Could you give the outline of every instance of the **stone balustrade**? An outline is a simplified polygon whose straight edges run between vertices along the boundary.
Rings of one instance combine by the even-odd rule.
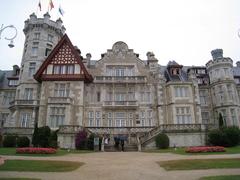
[[[60,104],[58,103],[65,104],[72,104],[73,101],[72,98],[68,97],[49,97],[48,100],[48,104]]]
[[[39,100],[30,100],[22,99],[19,99],[15,100],[9,103],[10,106],[15,106],[19,105],[24,106],[38,106],[39,104]]]
[[[97,83],[117,83],[121,82],[126,83],[145,83],[147,81],[146,76],[97,76],[94,78],[94,82]]]

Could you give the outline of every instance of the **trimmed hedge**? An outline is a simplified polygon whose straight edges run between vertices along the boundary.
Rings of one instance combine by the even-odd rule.
[[[18,137],[16,143],[18,148],[19,147],[29,147],[30,143],[30,141],[28,137],[24,136],[20,137]]]
[[[16,147],[16,140],[17,136],[15,135],[6,135],[5,137],[4,135],[3,143],[3,147]]]
[[[238,145],[240,141],[240,131],[238,127],[234,126],[230,127],[225,127],[215,130],[210,131],[208,134],[208,139],[209,143],[215,146],[219,146],[230,147]]]
[[[167,149],[169,146],[169,137],[165,134],[158,134],[155,138],[156,147],[160,149]]]

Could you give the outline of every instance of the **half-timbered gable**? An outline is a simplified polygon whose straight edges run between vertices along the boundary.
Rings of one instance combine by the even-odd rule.
[[[43,81],[61,81],[65,80],[69,81],[77,81],[81,80],[86,82],[90,82],[92,81],[92,77],[87,71],[82,61],[83,59],[80,55],[80,54],[75,48],[66,34],[65,34],[44,62],[35,75],[35,79],[40,82]]]

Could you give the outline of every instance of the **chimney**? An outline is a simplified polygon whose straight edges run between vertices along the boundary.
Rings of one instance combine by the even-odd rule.
[[[237,61],[236,63],[237,67],[240,67],[240,61]]]
[[[87,62],[87,66],[90,66],[90,62],[91,58],[92,57],[90,53],[87,53],[86,56]]]
[[[223,50],[221,49],[214,49],[216,50],[212,50],[211,53],[213,60],[215,60],[219,58],[223,58]]]

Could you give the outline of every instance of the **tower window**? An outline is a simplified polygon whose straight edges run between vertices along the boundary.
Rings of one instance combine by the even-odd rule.
[[[34,38],[32,39],[36,40],[39,40],[40,38],[40,33],[34,33]]]
[[[49,42],[53,42],[53,35],[49,34],[48,34],[48,40]]]
[[[50,53],[52,49],[52,45],[51,44],[47,44],[47,46],[45,52],[45,56],[48,56]]]
[[[34,62],[30,62],[29,65],[29,74],[28,72],[29,77],[32,77],[34,75],[36,68],[36,63]]]

